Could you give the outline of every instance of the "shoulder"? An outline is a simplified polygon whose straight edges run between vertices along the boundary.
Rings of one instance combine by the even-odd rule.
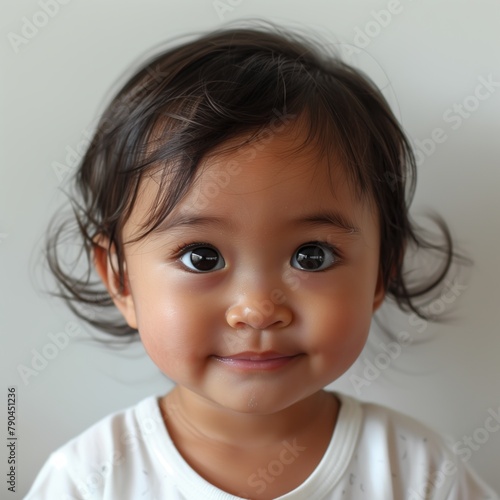
[[[441,452],[444,444],[443,440],[439,434],[429,427],[414,418],[393,409],[378,404],[354,400],[360,406],[362,413],[362,434],[361,438],[366,438],[373,442],[376,437],[383,437],[385,440],[390,439],[393,444],[400,448],[406,448],[411,446],[413,452],[420,450],[428,455],[433,455],[437,452]]]
[[[150,396],[132,407],[110,414],[52,453],[38,475],[26,499],[45,498],[57,498],[61,495],[71,494],[78,498],[94,498],[94,495],[101,494],[105,484],[107,488],[114,483],[120,484],[145,461],[149,462],[147,441],[148,435],[154,434],[163,424],[156,397]]]
[[[386,492],[388,498],[432,499],[463,500],[470,498],[498,500],[498,498],[456,454],[451,450],[442,436],[431,428],[411,417],[400,412],[378,404],[360,401],[350,396],[337,394],[343,405],[354,408],[351,412],[357,413],[359,423],[356,447],[349,472],[351,481],[355,477],[369,479],[376,469],[378,478],[385,477],[386,484],[390,485]]]
[[[337,394],[343,406],[350,408],[350,414],[355,415],[358,422],[357,445],[358,450],[380,463],[385,462],[393,468],[397,464],[398,468],[404,468],[406,464],[413,470],[420,468],[430,470],[438,468],[447,461],[456,462],[456,457],[446,445],[443,438],[435,431],[414,418],[382,405],[369,402],[365,402],[344,394]]]
[[[150,396],[133,406],[113,413],[105,417],[77,436],[53,453],[52,457],[64,456],[90,459],[97,463],[102,463],[102,468],[106,468],[122,460],[129,449],[134,448],[139,448],[144,441],[144,435],[153,432],[158,426],[162,425],[162,419],[155,396]]]

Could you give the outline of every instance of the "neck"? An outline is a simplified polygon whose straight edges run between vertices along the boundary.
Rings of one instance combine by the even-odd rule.
[[[243,449],[249,449],[276,444],[288,439],[297,439],[317,430],[319,426],[324,429],[325,425],[333,430],[339,404],[333,395],[322,390],[282,410],[272,414],[262,414],[244,413],[225,408],[182,387],[177,386],[162,399],[161,406],[166,425],[174,441],[188,439],[225,447],[237,447]]]
[[[329,444],[336,422],[339,404],[333,395],[323,391],[319,391],[308,397],[272,414],[260,414],[239,412],[225,408],[180,387],[176,388],[162,399],[161,406],[166,426],[177,449],[190,466],[200,475],[216,487],[240,497],[262,500],[279,497],[297,487],[307,479],[320,462]],[[266,476],[265,491],[258,490],[262,485],[251,479],[267,471],[263,465],[276,462],[277,458],[286,457],[286,466],[278,480]]]

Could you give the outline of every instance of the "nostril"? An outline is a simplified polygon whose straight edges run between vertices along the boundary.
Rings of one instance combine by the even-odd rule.
[[[282,328],[286,326],[291,322],[292,315],[290,308],[284,305],[278,305],[275,307],[265,309],[260,307],[240,304],[228,309],[226,313],[226,319],[229,325],[235,329],[249,327],[256,330],[262,330],[272,326],[276,328]]]

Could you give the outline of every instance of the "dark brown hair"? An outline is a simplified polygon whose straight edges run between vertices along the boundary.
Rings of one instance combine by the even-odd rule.
[[[249,26],[226,28],[206,34],[163,51],[142,65],[120,90],[103,113],[92,140],[73,179],[72,214],[61,221],[58,217],[52,221],[46,244],[47,260],[59,286],[58,295],[64,298],[75,313],[102,331],[121,336],[135,333],[116,312],[111,298],[94,273],[92,261],[94,238],[103,234],[116,248],[118,259],[116,272],[120,288],[124,285],[122,229],[133,209],[141,179],[153,172],[160,174],[160,191],[152,213],[137,240],[153,231],[189,190],[202,160],[234,139],[252,142],[279,114],[300,117],[307,126],[307,140],[297,148],[313,144],[320,154],[331,154],[340,160],[356,193],[372,201],[378,212],[381,233],[380,268],[387,295],[404,311],[410,311],[425,319],[430,319],[423,306],[427,297],[437,290],[446,277],[455,256],[449,230],[441,218],[434,218],[444,237],[441,244],[419,233],[409,215],[409,207],[415,190],[416,162],[409,142],[380,91],[363,73],[344,63],[332,52],[309,38],[266,23],[258,23]],[[404,262],[405,252],[410,249],[435,251],[442,256],[442,265],[427,276],[420,272],[418,281],[410,281]],[[62,255],[62,241],[67,234],[81,251],[69,260]]]

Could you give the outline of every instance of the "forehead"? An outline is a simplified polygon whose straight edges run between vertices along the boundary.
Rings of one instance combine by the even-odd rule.
[[[347,187],[345,173],[335,158],[328,158],[318,155],[313,146],[306,143],[292,131],[288,133],[275,136],[266,141],[255,140],[243,145],[224,145],[206,158],[200,166],[199,174],[193,186],[192,197],[212,194],[212,200],[216,201],[217,196],[213,196],[215,191],[226,194],[253,196],[263,201],[276,197],[289,198],[305,204],[309,203],[313,194],[323,193],[329,196],[341,197]]]
[[[252,219],[267,220],[271,227],[274,220],[277,224],[289,214],[298,216],[333,208],[337,213],[342,213],[355,224],[361,224],[361,220],[372,213],[369,201],[361,199],[349,183],[345,168],[334,154],[319,154],[314,142],[308,141],[300,127],[288,127],[279,133],[241,137],[222,144],[203,160],[188,191],[169,214],[165,214],[165,220],[180,214],[191,216],[212,214],[216,217],[224,216],[235,219],[239,218],[241,224],[251,225]],[[157,206],[164,189],[176,189],[172,184],[158,181],[166,172],[160,172],[142,180],[138,198],[131,217],[129,227],[147,223],[147,218]]]

